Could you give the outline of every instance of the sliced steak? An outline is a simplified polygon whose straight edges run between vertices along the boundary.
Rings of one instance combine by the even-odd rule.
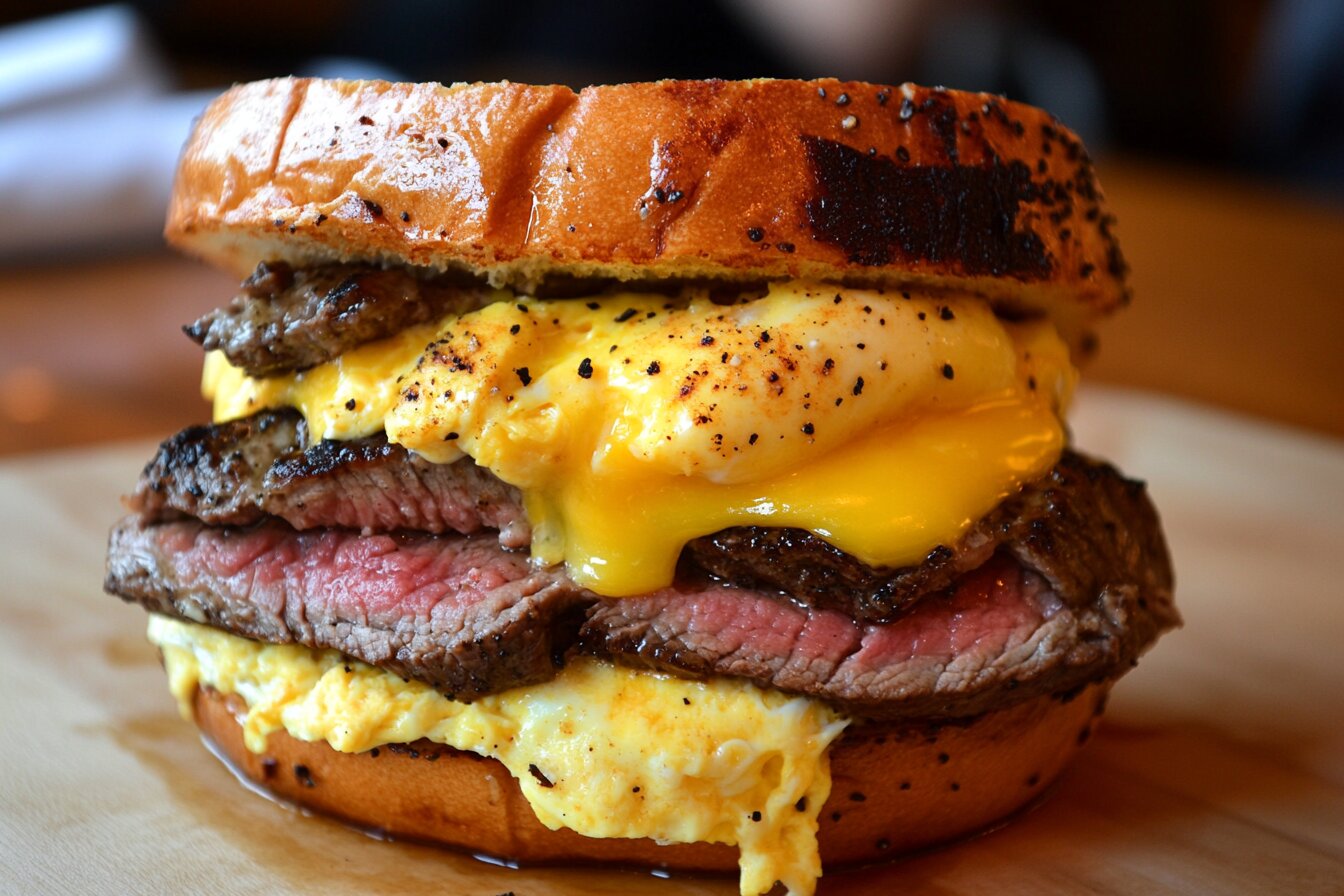
[[[995,526],[989,520],[998,516],[998,510],[976,525],[951,548],[939,544],[919,564],[900,568],[871,567],[809,531],[795,528],[735,527],[689,542],[681,560],[681,569],[693,575],[699,569],[723,583],[782,593],[805,606],[833,610],[867,623],[893,620],[922,597],[949,588],[959,576],[985,562],[996,550]]]
[[[1111,581],[1130,581],[1140,569],[1155,577],[1147,586],[1171,588],[1170,566],[1156,513],[1141,484],[1127,479],[1110,466],[1067,450],[1053,470],[998,506],[951,547],[938,546],[918,565],[895,569],[870,567],[803,529],[737,527],[689,542],[682,557],[682,572],[693,577],[703,570],[725,583],[779,593],[811,607],[836,610],[863,622],[889,622],[926,595],[940,593],[1003,547],[1042,576],[1063,596],[1085,601]],[[518,549],[531,543],[520,492],[466,459],[450,465],[435,465],[378,436],[346,442],[325,441],[305,451],[303,422],[296,411],[266,411],[232,423],[188,428],[165,442],[146,467],[130,504],[150,521],[186,515],[219,525],[249,525],[273,514],[300,529],[335,526],[378,532],[401,530],[473,533],[485,528],[499,529],[504,546]]]
[[[1072,603],[1087,601],[1109,583],[1134,582],[1147,589],[1171,590],[1171,568],[1157,515],[1141,483],[1127,479],[1111,466],[1066,450],[1057,465],[1044,477],[1028,485],[977,523],[955,545],[935,547],[919,565],[895,569],[870,567],[805,530],[740,526],[689,543],[683,558],[683,568],[704,570],[726,583],[782,592],[809,606],[835,610],[863,622],[879,622],[893,620],[917,600],[950,587],[963,574],[982,565],[1001,546],[1028,568],[1042,574],[1054,589]]]
[[[264,412],[226,424],[191,426],[164,441],[142,472],[135,490],[125,503],[147,520],[168,519],[184,515],[219,524],[247,525],[261,520],[266,513],[261,506],[264,477],[277,458],[299,450],[306,440],[304,418],[296,411]]]
[[[498,529],[500,543],[509,548],[528,547],[532,536],[519,491],[467,457],[450,464],[435,464],[389,442],[381,435],[353,441],[323,441],[308,450],[276,460],[264,478],[261,508],[300,529],[336,525],[382,532],[404,529],[434,533],[453,531],[469,535],[483,528]]]
[[[482,536],[364,535],[338,530],[298,532],[276,522],[245,529],[208,527],[195,520],[145,525],[132,516],[113,529],[105,588],[149,608],[263,641],[332,648],[465,699],[550,677],[571,645],[614,661],[695,677],[727,676],[819,698],[861,718],[959,719],[1039,694],[1068,692],[1094,680],[1118,677],[1161,632],[1179,623],[1168,589],[1112,582],[1083,602],[1066,601],[1043,579],[1003,551],[942,594],[928,597],[891,624],[859,623],[838,612],[794,605],[773,594],[709,582],[685,583],[641,597],[601,599],[579,588],[560,570],[534,571],[527,559]]]
[[[1109,586],[1083,605],[1067,606],[1040,575],[1021,569],[1013,559],[1001,555],[961,579],[951,592],[927,598],[892,624],[860,624],[837,612],[793,606],[755,591],[714,584],[668,589],[648,596],[604,601],[593,606],[579,639],[582,650],[629,664],[696,677],[719,675],[746,678],[764,686],[820,698],[856,716],[877,719],[961,719],[1035,695],[1067,693],[1092,681],[1118,677],[1161,632],[1179,623],[1169,591],[1145,592],[1133,584]]]
[[[504,551],[492,537],[368,536],[336,530],[301,533],[274,523],[246,529],[206,527],[196,519],[148,526],[129,516],[112,529],[105,588],[154,612],[176,616],[266,642],[335,649],[357,659],[427,683],[456,699],[466,699],[550,678],[577,633],[582,610],[592,599],[558,571],[534,571],[526,557]]]
[[[1142,481],[1128,479],[1108,464],[1067,451],[1051,473],[1005,504],[1016,517],[999,525],[1000,544],[1026,568],[1037,571],[1074,607],[1112,588],[1133,587],[1140,594],[1170,595],[1174,586],[1174,573],[1158,515]]]
[[[261,263],[229,305],[215,310],[182,329],[206,350],[222,350],[231,363],[258,377],[304,369],[336,358],[350,348],[392,335],[409,326],[434,321],[450,313],[464,313],[486,305],[492,298],[488,289],[461,285],[446,277],[421,277],[406,269],[383,269],[367,265],[333,264],[295,270],[283,262]]]
[[[266,411],[230,423],[191,427],[166,440],[144,470],[128,505],[149,521],[190,516],[215,525],[250,525],[272,515],[299,529],[333,526],[385,533],[402,529],[435,533],[453,531],[470,535],[484,528],[497,529],[505,547],[526,547],[531,535],[518,491],[468,459],[444,465],[430,463],[379,435],[352,441],[325,441],[305,450],[305,425],[297,411]]]

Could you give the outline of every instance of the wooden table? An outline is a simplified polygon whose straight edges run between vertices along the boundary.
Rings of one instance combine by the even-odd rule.
[[[1102,181],[1118,216],[1121,242],[1133,267],[1134,305],[1101,327],[1101,352],[1084,377],[1177,395],[1344,437],[1344,276],[1335,268],[1344,258],[1344,210],[1313,205],[1246,184],[1160,168],[1102,164]]]
[[[1092,387],[1081,392],[1074,426],[1079,443],[1148,479],[1173,543],[1185,629],[1168,636],[1116,690],[1106,722],[1047,802],[999,832],[890,866],[826,878],[820,893],[1344,893],[1344,593],[1344,442],[1344,375],[1337,343],[1344,334],[1344,302],[1327,269],[1344,251],[1344,216],[1237,186],[1126,166],[1102,166],[1136,273],[1137,305],[1106,331],[1092,379],[1161,390],[1307,428],[1289,429],[1156,395]],[[522,896],[731,894],[734,881],[573,870],[515,872],[435,850],[370,841],[327,821],[290,814],[242,791],[178,718],[143,632],[144,614],[98,592],[106,529],[153,441],[206,412],[195,392],[200,357],[175,327],[230,294],[229,279],[164,255],[7,271],[0,286],[0,407],[6,415],[0,450],[12,454],[138,435],[133,443],[13,457],[0,462],[0,647],[6,677],[0,699],[0,892],[426,892]]]

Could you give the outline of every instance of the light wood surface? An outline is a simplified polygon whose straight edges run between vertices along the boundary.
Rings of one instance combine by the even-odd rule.
[[[1105,723],[1046,802],[1000,831],[896,864],[824,878],[821,895],[884,893],[997,894],[1111,893],[1338,894],[1344,886],[1344,673],[1340,507],[1344,507],[1344,446],[1332,439],[1285,430],[1171,401],[1093,387],[1082,392],[1075,420],[1078,442],[1147,477],[1168,526],[1186,628],[1169,636],[1116,688]],[[514,871],[433,849],[374,841],[323,819],[304,817],[242,790],[178,717],[152,651],[143,639],[144,613],[99,592],[106,529],[118,512],[116,496],[128,487],[153,445],[142,443],[0,462],[0,601],[7,622],[0,630],[5,682],[0,695],[0,892],[333,893],[376,892],[530,896],[732,894],[736,881],[724,878],[657,879],[645,874],[577,869]]]
[[[1134,303],[1100,328],[1101,352],[1083,373],[1086,378],[1175,394],[1344,437],[1344,279],[1339,266],[1344,257],[1344,208],[1316,205],[1245,182],[1164,168],[1101,163],[1101,178],[1119,220],[1119,238],[1133,269]]]
[[[1344,213],[1230,179],[1103,160],[1099,167],[1102,182],[1120,221],[1120,239],[1134,270],[1135,304],[1101,327],[1101,352],[1084,374],[1091,379],[1179,395],[1344,437],[1344,291],[1337,265],[1344,256]],[[160,438],[207,415],[198,393],[200,351],[180,333],[180,326],[231,297],[237,285],[229,276],[165,253],[126,259],[74,260],[0,270],[0,455],[142,435]]]

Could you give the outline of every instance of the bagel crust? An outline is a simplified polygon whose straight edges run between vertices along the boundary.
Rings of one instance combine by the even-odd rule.
[[[799,278],[880,286],[969,289],[1012,311],[1048,313],[1071,340],[1127,300],[1126,269],[1090,159],[1077,138],[1044,111],[987,94],[837,81],[673,81],[571,89],[506,83],[457,85],[282,79],[236,86],[204,112],[182,156],[165,231],[173,245],[242,274],[266,259],[300,264],[339,260],[469,271],[498,285],[527,290],[555,277],[623,281],[676,278],[740,281]]]
[[[193,700],[195,721],[233,771],[285,800],[330,815],[371,833],[448,846],[525,863],[607,863],[688,870],[736,871],[738,859],[736,847],[709,843],[659,845],[650,839],[592,839],[566,829],[551,831],[538,821],[510,773],[498,761],[423,740],[353,754],[337,752],[326,744],[300,741],[281,731],[269,735],[265,753],[256,755],[245,748],[239,719],[246,706],[239,697],[199,688]],[[833,791],[818,816],[821,862],[827,870],[883,859],[983,830],[1039,797],[1088,738],[1099,721],[1110,683],[1095,684],[1073,697],[1041,697],[958,724],[855,725],[829,748]]]

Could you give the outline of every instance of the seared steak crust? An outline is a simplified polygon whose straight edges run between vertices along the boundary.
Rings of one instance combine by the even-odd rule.
[[[274,412],[266,411],[229,423],[188,427],[163,442],[153,458],[144,467],[134,493],[125,500],[128,505],[147,520],[170,519],[183,514],[216,524],[248,525],[260,521],[266,512],[261,505],[264,478],[277,457],[297,450],[306,440],[306,426],[300,413],[290,410]]]
[[[502,550],[492,537],[368,536],[335,530],[300,533],[274,522],[251,528],[207,527],[195,519],[147,526],[128,516],[111,533],[105,588],[154,612],[180,617],[260,641],[335,649],[357,659],[427,683],[451,697],[464,700],[552,677],[577,632],[581,610],[592,599],[559,571],[533,571],[526,557]]]
[[[182,329],[206,350],[222,350],[231,363],[258,377],[308,368],[335,358],[350,348],[392,335],[409,326],[433,321],[450,313],[463,313],[488,303],[490,295],[484,289],[465,287],[443,278],[422,278],[405,269],[382,269],[368,265],[334,264],[294,269],[284,262],[261,263],[228,306],[214,310]]]
[[[730,528],[688,543],[680,563],[683,572],[703,571],[725,584],[779,592],[806,606],[837,611],[863,622],[883,622],[896,618],[922,597],[948,589],[961,575],[985,562],[994,552],[998,540],[990,520],[1001,515],[1002,507],[975,526],[952,547],[940,545],[931,550],[920,564],[897,568],[873,568],[805,529],[754,526]]]
[[[1115,589],[1133,589],[1137,601],[1150,594],[1169,605],[1175,578],[1158,515],[1142,481],[1127,479],[1111,465],[1068,451],[1048,475],[1005,504],[1014,519],[1000,523],[1001,545],[1025,568],[1039,572],[1070,605],[1077,606]]]
[[[453,531],[470,534],[485,528],[497,529],[505,547],[525,547],[531,538],[518,491],[467,459],[448,465],[433,464],[378,436],[350,441],[323,441],[307,449],[305,424],[296,410],[266,411],[229,423],[190,427],[164,442],[144,470],[128,505],[146,520],[170,520],[185,515],[216,525],[251,525],[273,515],[302,530],[332,525],[382,533],[404,529],[434,533]]]
[[[626,664],[695,677],[722,675],[748,679],[766,687],[820,698],[858,718],[956,720],[1041,694],[1066,694],[1089,683],[1120,676],[1160,633],[1180,623],[1169,592],[1145,592],[1132,583],[1108,587],[1080,605],[1067,606],[1041,576],[1021,568],[1008,556],[996,555],[989,563],[961,578],[953,589],[923,601],[892,623],[864,625],[833,611],[793,606],[756,591],[711,584],[670,589],[643,597],[604,601],[592,607],[579,638],[581,650]]]
[[[950,587],[959,577],[983,564],[1000,547],[1027,568],[1039,572],[1070,605],[1089,600],[1109,584],[1133,583],[1148,591],[1171,591],[1172,573],[1158,518],[1141,482],[1126,479],[1114,467],[1068,450],[1045,477],[1026,486],[977,523],[952,546],[936,546],[919,565],[900,568],[872,568],[805,530],[739,526],[689,543],[684,560],[727,583],[785,593],[806,605],[835,610],[863,622],[883,622],[896,618],[917,600]]]

